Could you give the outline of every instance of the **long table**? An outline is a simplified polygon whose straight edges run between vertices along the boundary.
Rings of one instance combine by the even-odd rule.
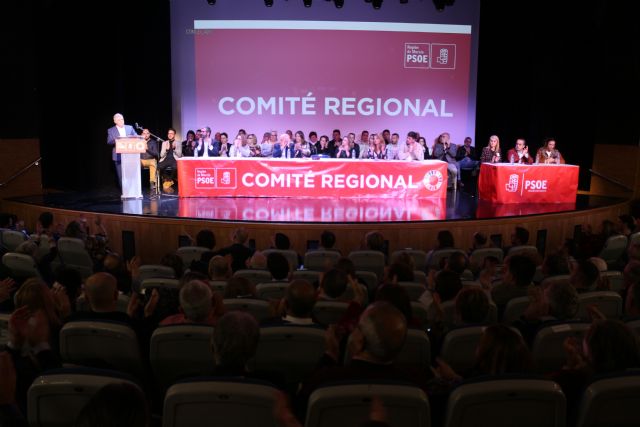
[[[310,159],[196,158],[182,158],[177,160],[178,188],[180,197],[290,197],[323,198],[446,198],[447,176],[447,163],[435,160],[421,161],[354,160],[348,159]]]
[[[481,166],[478,184],[479,198],[495,203],[575,203],[577,194],[579,169],[577,165],[516,164],[500,163],[496,164],[484,163]]]

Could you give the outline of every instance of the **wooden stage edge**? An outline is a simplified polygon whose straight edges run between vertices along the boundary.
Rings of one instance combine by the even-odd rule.
[[[428,250],[435,246],[437,232],[448,229],[453,233],[457,247],[464,249],[470,248],[473,234],[479,230],[487,235],[501,234],[504,242],[508,243],[514,226],[523,226],[530,231],[530,244],[535,244],[536,234],[539,230],[547,230],[546,253],[556,249],[568,238],[573,236],[574,225],[591,225],[596,231],[604,219],[616,220],[617,216],[629,212],[629,201],[587,210],[516,217],[475,220],[458,220],[408,223],[344,224],[230,222],[117,214],[102,214],[34,205],[10,200],[0,200],[1,211],[14,213],[25,222],[27,229],[35,230],[38,216],[45,211],[53,212],[56,223],[65,224],[83,215],[91,225],[99,215],[107,231],[112,250],[122,254],[122,231],[134,232],[136,253],[145,264],[158,263],[162,256],[177,249],[180,234],[195,237],[198,231],[205,228],[214,231],[217,242],[216,249],[230,244],[232,231],[241,225],[248,230],[250,238],[255,239],[257,249],[269,248],[273,234],[281,231],[289,235],[294,251],[305,254],[307,240],[318,240],[323,230],[332,230],[337,236],[336,247],[344,254],[360,247],[364,235],[371,230],[379,230],[389,242],[389,253],[404,248]]]

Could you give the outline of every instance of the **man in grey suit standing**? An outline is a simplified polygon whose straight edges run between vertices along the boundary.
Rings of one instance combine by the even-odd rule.
[[[120,186],[122,182],[121,169],[121,158],[120,154],[116,153],[116,137],[133,136],[137,136],[137,134],[132,126],[124,124],[124,119],[123,114],[117,113],[112,117],[115,125],[107,130],[107,144],[113,146],[112,152],[112,156],[118,177],[118,183]]]

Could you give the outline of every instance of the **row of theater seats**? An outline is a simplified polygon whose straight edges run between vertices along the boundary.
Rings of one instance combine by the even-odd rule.
[[[509,376],[478,379],[463,383],[452,391],[448,399],[444,427],[498,426],[565,427],[567,415],[566,399],[559,385],[552,381],[530,376]],[[274,418],[274,407],[277,390],[268,383],[254,380],[205,377],[185,380],[170,387],[164,399],[162,427],[231,426],[274,427],[279,425]],[[407,427],[430,427],[431,409],[428,397],[421,389],[411,385],[392,383],[351,382],[320,387],[310,395],[305,427],[357,426],[368,418],[372,400],[377,397],[383,402],[389,425]],[[28,392],[28,421],[31,426],[46,427],[69,426],[90,397],[106,384],[127,382],[134,387],[139,387],[136,381],[114,372],[85,369],[67,369],[48,373],[36,379]],[[640,425],[640,372],[626,372],[597,379],[587,387],[580,405],[577,427],[634,426]]]

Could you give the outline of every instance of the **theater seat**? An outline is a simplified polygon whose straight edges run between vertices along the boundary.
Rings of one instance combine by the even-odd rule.
[[[273,317],[270,309],[269,302],[263,300],[246,298],[231,298],[229,299],[223,299],[223,305],[227,311],[238,310],[246,312],[252,315],[259,323]]]
[[[293,250],[266,249],[262,251],[263,255],[267,258],[270,253],[279,253],[286,257],[290,267],[289,271],[295,271],[299,266],[299,261],[297,252]]]
[[[561,369],[566,360],[566,355],[563,347],[563,343],[566,338],[573,337],[580,343],[590,324],[585,322],[558,322],[540,328],[537,332],[532,347],[532,356],[534,364],[541,373],[552,372]]]
[[[304,267],[308,270],[321,271],[325,271],[333,267],[337,261],[341,256],[339,252],[335,251],[327,250],[317,250],[313,251],[305,252],[304,261]]]
[[[148,264],[140,266],[138,280],[141,281],[152,278],[175,278],[175,273],[172,267],[161,265]]]
[[[131,377],[116,371],[85,368],[72,368],[49,371],[36,378],[29,388],[27,395],[27,416],[30,427],[65,427],[72,426],[80,412],[94,394],[107,384],[127,383],[135,387],[140,388],[136,382]]]
[[[11,276],[16,279],[21,278],[41,277],[35,260],[31,256],[24,254],[10,252],[2,255],[2,262],[11,272]]]
[[[213,377],[209,378],[205,377],[185,380],[171,386],[167,391],[164,401],[162,427],[200,427],[204,425],[210,425],[218,427],[238,427],[242,426],[261,427],[278,427],[273,414],[273,409],[277,390],[272,384],[256,380]]]
[[[634,427],[640,425],[640,378],[640,372],[634,371],[613,374],[593,381],[586,389],[583,395],[579,410],[577,427],[607,427],[611,426],[624,427]]]
[[[385,264],[385,257],[383,253],[378,251],[364,250],[359,251],[353,251],[347,256],[354,264],[357,271],[367,271],[375,273],[379,282],[383,279]]]
[[[618,319],[621,317],[623,307],[622,298],[619,293],[612,291],[599,291],[595,292],[589,292],[578,294],[578,312],[576,317],[582,320],[586,321],[590,320],[587,310],[589,306],[594,305],[609,319]]]
[[[309,398],[305,427],[321,427],[358,426],[368,419],[371,408],[372,398],[377,397],[382,401],[389,425],[407,427],[430,427],[430,410],[429,401],[426,395],[420,388],[405,384],[386,383],[382,384],[363,382],[350,382],[345,384],[326,386],[316,389]]]
[[[209,249],[204,247],[194,246],[184,246],[177,249],[176,254],[182,259],[184,267],[189,268],[193,260],[194,261],[199,261],[203,253],[209,251]]]
[[[320,300],[314,305],[313,316],[319,323],[325,327],[338,322],[346,312],[349,305],[349,303],[340,301],[324,301]]]
[[[427,255],[425,251],[412,249],[402,249],[404,250],[399,250],[392,253],[391,258],[391,262],[394,262],[402,253],[406,253],[411,256],[414,262],[414,269],[420,271],[425,271],[427,266]]]
[[[452,391],[448,400],[445,427],[493,426],[498,427],[508,426],[529,427],[566,427],[566,399],[559,385],[552,381],[525,377],[500,379],[494,377],[490,379],[463,383]]]
[[[235,277],[243,277],[249,280],[252,284],[256,285],[260,283],[268,282],[272,280],[272,277],[270,272],[266,270],[248,269],[237,270],[233,275]]]

